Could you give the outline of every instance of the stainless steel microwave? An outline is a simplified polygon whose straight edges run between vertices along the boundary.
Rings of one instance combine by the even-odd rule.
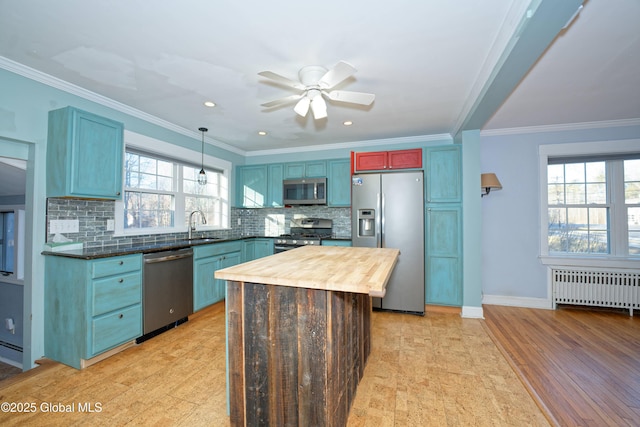
[[[283,203],[286,205],[324,205],[327,203],[326,198],[326,178],[303,178],[301,179],[289,179],[283,181]]]

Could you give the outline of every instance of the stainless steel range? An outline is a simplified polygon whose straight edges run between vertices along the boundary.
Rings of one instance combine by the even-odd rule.
[[[332,235],[332,220],[328,219],[314,218],[297,218],[290,221],[290,234],[284,234],[276,238],[274,242],[274,253],[278,253],[308,245],[320,245],[323,238],[330,238]]]

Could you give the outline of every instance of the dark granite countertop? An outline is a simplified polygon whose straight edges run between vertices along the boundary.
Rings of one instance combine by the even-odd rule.
[[[41,255],[68,257],[88,260],[141,253],[145,254],[164,251],[182,249],[195,246],[245,240],[255,238],[270,238],[273,236],[245,236],[236,238],[198,238],[190,240],[184,240],[146,245],[119,247],[118,246],[103,248],[88,248],[65,251],[43,251]]]

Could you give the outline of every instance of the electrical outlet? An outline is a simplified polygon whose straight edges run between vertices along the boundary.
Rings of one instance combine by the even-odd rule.
[[[241,218],[238,218],[237,221],[237,225],[240,226],[241,224]]]
[[[115,229],[115,221],[112,219],[108,219],[106,223],[106,231],[114,231]]]
[[[75,233],[79,232],[79,220],[51,220],[49,226],[49,232],[52,234],[71,233]]]

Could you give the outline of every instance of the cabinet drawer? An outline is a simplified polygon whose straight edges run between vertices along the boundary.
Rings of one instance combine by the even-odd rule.
[[[141,270],[141,255],[136,254],[128,256],[108,258],[101,260],[93,261],[91,268],[91,278],[98,278],[132,271]]]
[[[122,275],[118,275],[93,281],[92,286],[92,315],[95,316],[115,310],[119,308],[126,307],[141,302],[141,272],[134,272]]]
[[[242,241],[237,241],[235,242],[221,243],[209,245],[198,246],[194,247],[194,259],[196,259],[214,256],[226,253],[234,252],[242,250]]]
[[[106,315],[92,319],[91,326],[90,347],[91,353],[87,358],[92,357],[97,354],[128,341],[132,340],[142,335],[142,312],[141,305],[138,304],[122,310],[118,310]]]

